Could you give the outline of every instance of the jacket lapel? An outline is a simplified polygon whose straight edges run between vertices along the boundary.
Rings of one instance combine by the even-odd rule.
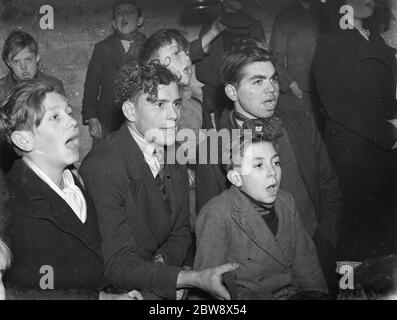
[[[27,214],[36,219],[45,219],[50,221],[58,228],[62,231],[78,239],[89,249],[101,257],[100,251],[90,238],[89,231],[79,219],[67,203],[29,168],[26,165],[22,160],[17,160],[9,174],[10,179],[16,184],[21,186],[28,198],[30,205]],[[87,223],[88,219],[92,218],[92,214],[88,214],[89,210],[87,205]]]
[[[229,195],[231,199],[232,207],[232,218],[238,225],[256,245],[268,255],[283,266],[288,268],[288,264],[284,255],[278,243],[267,225],[259,215],[247,197],[246,197],[233,185],[230,190],[231,191]]]
[[[162,243],[161,239],[164,237],[163,232],[168,232],[167,228],[164,225],[165,221],[170,217],[161,216],[159,210],[165,212],[166,210],[165,206],[161,197],[159,188],[148,165],[145,160],[143,153],[131,135],[126,124],[124,124],[118,132],[123,140],[123,142],[119,151],[123,159],[123,162],[128,174],[130,189],[134,199],[143,216],[148,227],[152,233],[153,237],[157,239],[158,243]],[[151,210],[151,208],[157,208],[157,210]],[[169,175],[169,172],[164,172]]]

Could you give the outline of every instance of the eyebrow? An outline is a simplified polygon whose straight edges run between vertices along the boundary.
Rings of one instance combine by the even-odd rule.
[[[259,75],[254,75],[248,80],[264,79],[265,80],[269,78],[267,76]],[[276,71],[269,77],[270,79],[275,77],[278,76],[278,72]]]

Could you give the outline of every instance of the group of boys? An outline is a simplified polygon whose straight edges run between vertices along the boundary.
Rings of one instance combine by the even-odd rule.
[[[89,248],[103,257],[103,271],[93,256],[94,271],[103,274],[111,285],[121,291],[140,290],[149,298],[174,298],[185,294],[178,289],[196,286],[222,298],[231,296],[219,290],[221,274],[235,270],[231,279],[224,281],[237,283],[236,298],[287,299],[302,291],[316,291],[333,295],[337,293],[334,250],[338,236],[338,224],[342,201],[336,176],[321,138],[311,116],[298,110],[283,110],[277,107],[279,91],[278,76],[272,56],[264,39],[245,38],[252,32],[232,25],[234,11],[217,20],[197,40],[190,43],[176,30],[160,30],[147,38],[137,30],[143,22],[142,12],[134,0],[116,1],[113,11],[114,34],[96,45],[87,72],[83,102],[83,122],[88,125],[95,146],[83,161],[79,171],[82,181],[76,179],[72,193],[79,201],[63,197],[79,218],[67,223],[69,228],[99,236],[94,229],[97,222],[100,238],[100,247]],[[17,30],[6,41],[3,58],[11,70],[2,86],[13,93],[6,100],[10,110],[17,105],[12,87],[21,80],[50,83],[59,94],[65,95],[61,82],[40,72],[36,67],[40,59],[33,38]],[[203,128],[239,132],[229,145],[216,147],[220,163],[189,163],[189,172],[183,164],[167,162],[170,151],[180,146],[175,144],[178,128],[197,130]],[[192,71],[192,60],[207,64],[222,31],[227,50],[222,60],[212,64],[220,69],[220,78],[213,81],[222,83],[227,97],[233,104],[232,110],[214,105],[215,86],[206,90],[204,105],[192,97],[189,88]],[[69,155],[50,148],[59,144],[49,140],[33,138],[13,126],[9,139],[29,168],[43,180],[51,179],[49,172],[40,177],[40,162],[52,165],[52,158]],[[60,108],[69,115],[70,109],[59,96],[53,96],[49,103],[46,98],[41,102],[46,105],[36,126],[41,127],[40,121],[57,121],[56,115],[46,116],[52,109]],[[18,267],[29,269],[23,248],[10,248],[16,251],[8,282],[22,282],[26,274],[15,272]],[[64,143],[68,151],[78,149],[77,124],[68,119]],[[189,189],[196,184],[197,222],[189,222]],[[195,251],[194,270],[203,270],[201,276],[185,269],[193,264],[187,258],[189,250]],[[239,1],[224,1],[239,12],[243,9]],[[92,203],[96,212],[96,219],[86,215]],[[14,170],[6,179],[20,179],[21,175]],[[208,279],[209,269],[217,276],[212,284]],[[196,246],[192,245],[191,228],[195,229]],[[95,277],[91,270],[81,270],[88,277]],[[232,265],[216,269],[225,263],[238,263],[239,267]],[[22,240],[12,231],[15,244]],[[65,160],[61,166],[68,166],[74,162]],[[201,145],[212,142],[205,140],[196,142]],[[40,134],[51,134],[51,129]],[[94,219],[96,224],[85,224]],[[35,94],[32,85],[29,93]],[[61,189],[66,186],[58,181]],[[53,93],[49,89],[45,97]],[[45,239],[40,245],[47,246]],[[251,132],[248,139],[244,133]]]

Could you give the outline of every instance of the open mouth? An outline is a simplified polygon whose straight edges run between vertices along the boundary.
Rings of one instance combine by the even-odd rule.
[[[121,27],[123,27],[123,28],[127,26],[129,22],[128,20],[122,20],[121,23]]]
[[[79,134],[77,133],[75,134],[66,140],[65,144],[67,148],[71,149],[75,149],[79,147]]]
[[[270,97],[264,101],[264,104],[267,106],[274,107],[276,103],[276,100],[274,96],[272,96]]]
[[[273,184],[272,184],[267,187],[266,186],[266,191],[269,193],[275,194],[277,191],[277,184],[275,183]]]

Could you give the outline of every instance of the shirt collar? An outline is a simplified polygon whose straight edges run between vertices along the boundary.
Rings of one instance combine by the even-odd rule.
[[[142,152],[144,156],[146,163],[148,163],[152,172],[154,176],[156,176],[158,172],[158,167],[152,165],[154,160],[155,162],[157,158],[155,153],[157,152],[161,154],[162,158],[164,154],[164,148],[161,147],[157,145],[146,140],[137,129],[134,123],[130,121],[127,125],[128,130]]]

